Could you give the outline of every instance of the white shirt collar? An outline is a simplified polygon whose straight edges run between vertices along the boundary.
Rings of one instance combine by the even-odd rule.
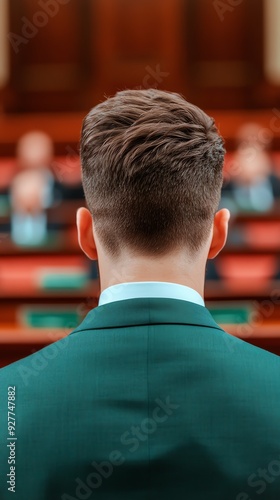
[[[205,306],[204,301],[200,294],[195,290],[187,286],[174,283],[164,282],[152,282],[132,282],[113,285],[105,289],[101,294],[99,300],[99,306],[112,302],[136,298],[145,298],[149,297],[164,298],[169,298],[183,300],[203,306]]]

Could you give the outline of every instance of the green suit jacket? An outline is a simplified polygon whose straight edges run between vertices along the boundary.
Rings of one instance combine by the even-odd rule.
[[[189,302],[173,299],[146,298],[125,300],[104,305],[91,311],[80,326],[67,337],[0,371],[0,498],[24,500],[112,500],[162,499],[191,500],[252,500],[257,498],[280,500],[280,360],[277,356],[250,345],[224,332],[214,321],[207,309]],[[8,391],[11,414],[8,427]],[[7,489],[12,487],[15,480],[15,493]]]

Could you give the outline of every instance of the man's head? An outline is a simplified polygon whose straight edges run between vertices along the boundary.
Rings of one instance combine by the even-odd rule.
[[[86,199],[93,221],[95,234],[107,255],[117,259],[125,248],[134,254],[154,258],[163,256],[182,248],[193,257],[209,239],[219,202],[222,183],[222,170],[225,152],[222,139],[217,130],[213,120],[197,107],[187,102],[177,94],[152,89],[150,90],[129,90],[121,92],[92,109],[84,120],[81,141],[81,154],[83,182]],[[87,254],[90,254],[85,248],[81,237],[80,241]]]

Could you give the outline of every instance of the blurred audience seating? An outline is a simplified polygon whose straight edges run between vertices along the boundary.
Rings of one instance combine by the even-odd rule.
[[[48,240],[44,245],[30,248],[16,246],[9,238],[9,207],[2,211],[0,202],[0,311],[1,315],[0,332],[0,367],[21,358],[66,335],[98,301],[99,285],[97,277],[79,249],[75,225],[76,208],[86,203],[83,197],[71,201],[71,195],[68,200],[63,200],[47,210],[48,218]],[[216,320],[222,324],[227,331],[280,355],[280,271],[278,254],[280,249],[280,204],[276,202],[274,209],[264,213],[240,213],[233,216],[230,223],[230,235],[228,243],[216,262],[214,274],[209,263],[209,274],[206,285],[206,301]],[[77,143],[82,120],[82,114],[55,115],[10,116],[1,118],[3,133],[0,138],[0,194],[7,196],[9,185],[17,168],[13,155],[18,137],[39,122],[41,129],[52,135],[57,155],[53,164],[53,171],[59,183],[69,186],[77,186],[80,181],[80,168]],[[226,139],[228,152],[225,163],[225,177],[231,176],[232,153],[236,128],[243,122],[252,119],[252,113],[215,111],[211,113]],[[253,118],[269,130],[274,122],[275,139],[273,143],[272,158],[276,175],[280,175],[280,125],[277,129],[271,110],[255,113]],[[46,326],[42,326],[47,316]],[[73,312],[77,313],[74,319]]]

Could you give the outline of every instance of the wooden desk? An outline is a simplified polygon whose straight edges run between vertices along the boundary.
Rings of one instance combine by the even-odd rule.
[[[54,205],[46,210],[47,218],[49,224],[57,225],[58,228],[65,227],[72,227],[76,225],[76,214],[79,207],[85,206],[85,200],[76,200],[66,201],[66,200],[62,202],[54,204]],[[10,222],[10,214],[0,217],[0,224],[6,224]]]
[[[251,344],[280,356],[280,321],[277,323],[270,323],[259,325],[250,326],[245,324],[236,326],[237,325],[231,325],[225,324],[221,326],[224,330],[232,335],[237,337]],[[232,350],[230,340],[228,343],[229,350]]]
[[[48,240],[44,245],[31,247],[25,246],[18,246],[12,241],[8,233],[4,233],[0,243],[0,257],[19,257],[38,256],[36,255],[44,256],[46,265],[48,261],[48,256],[58,255],[56,256],[62,255],[66,256],[73,255],[81,256],[82,252],[79,246],[76,227],[65,229],[59,231],[48,231]]]

